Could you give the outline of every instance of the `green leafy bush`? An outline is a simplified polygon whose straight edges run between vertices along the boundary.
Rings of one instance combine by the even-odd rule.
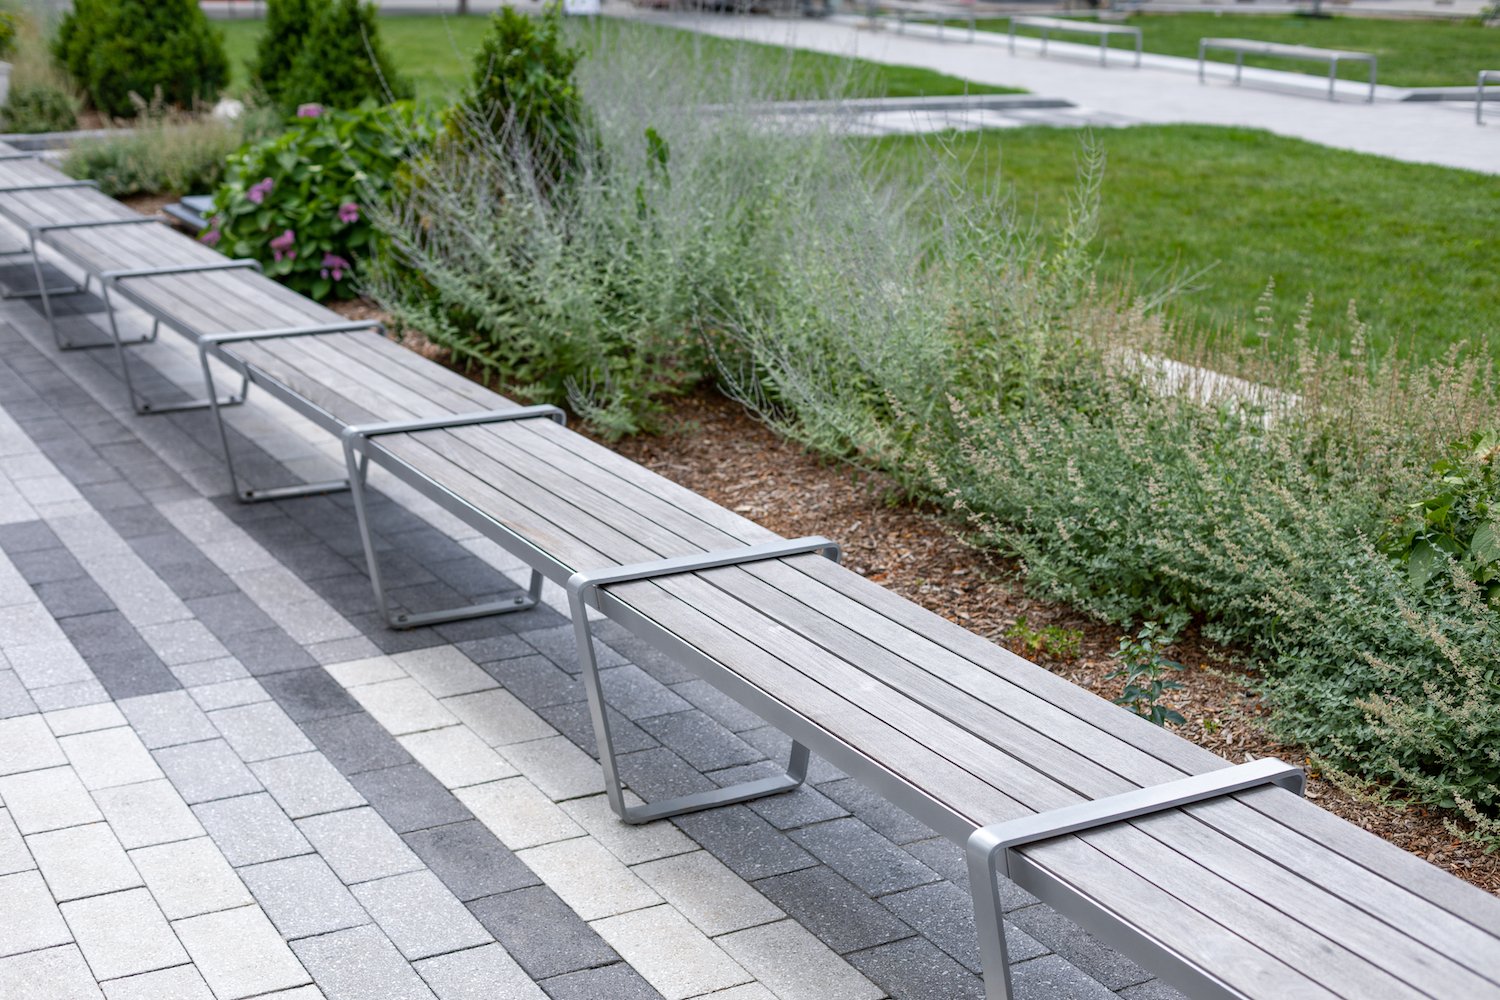
[[[9,11],[0,11],[0,59],[8,59],[15,50],[18,32],[18,15]]]
[[[387,195],[398,165],[428,140],[431,126],[409,103],[352,112],[324,111],[317,116],[297,118],[283,134],[246,147],[229,159],[226,181],[217,193],[211,226],[200,238],[234,257],[253,257],[264,262],[266,273],[315,298],[350,297],[354,292],[355,271],[374,248],[376,236],[369,216]]]
[[[169,194],[177,196],[216,191],[223,180],[229,158],[242,146],[245,136],[243,124],[212,119],[191,119],[170,115],[142,116],[131,130],[120,135],[77,142],[70,149],[61,167],[69,176],[98,181],[101,191],[115,198],[143,194]]]
[[[257,46],[255,59],[251,67],[251,79],[273,102],[280,103],[293,66],[303,50],[312,27],[327,14],[331,6],[330,0],[267,0],[264,29]]]
[[[1113,701],[1158,726],[1183,724],[1185,717],[1162,702],[1170,691],[1182,689],[1182,684],[1171,678],[1171,672],[1184,670],[1182,664],[1169,658],[1165,654],[1175,640],[1175,630],[1149,621],[1144,623],[1135,636],[1121,636],[1116,657],[1119,668],[1107,676],[1124,681],[1122,694]]]
[[[414,92],[409,82],[398,75],[379,38],[375,6],[358,0],[334,0],[310,10],[311,23],[303,43],[280,85],[280,104],[288,110],[310,103],[349,111],[367,102],[378,104],[411,98]]]
[[[1450,447],[1448,454],[1433,465],[1431,486],[1425,497],[1410,504],[1407,511],[1382,539],[1384,549],[1406,567],[1411,584],[1419,589],[1442,581],[1453,564],[1482,590],[1487,601],[1500,607],[1500,479],[1496,475],[1495,459],[1500,450],[1500,434],[1478,432]]]
[[[99,111],[121,118],[135,114],[133,95],[150,101],[159,92],[167,102],[183,107],[214,100],[229,78],[229,66],[221,36],[212,28],[195,0],[75,0],[72,10],[62,19],[54,43],[54,54]]]
[[[7,132],[26,133],[40,133],[73,130],[77,123],[78,101],[73,95],[58,87],[44,83],[15,82],[10,88],[5,105],[0,110],[0,128]]]

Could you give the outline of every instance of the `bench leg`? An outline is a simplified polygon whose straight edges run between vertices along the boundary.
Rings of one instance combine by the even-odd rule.
[[[35,231],[29,234],[30,246],[29,252],[36,281],[35,297],[41,298],[44,314],[56,347],[61,351],[107,347],[112,346],[112,340],[104,340],[92,343],[78,344],[63,341],[58,331],[52,303],[53,296],[64,296],[87,293],[92,279],[86,272],[83,286],[75,285],[58,288],[49,288],[45,282],[41,258],[37,249]],[[127,346],[147,342],[155,335],[126,342]]]
[[[134,385],[128,353],[125,348],[132,345],[151,341],[157,337],[161,320],[154,318],[151,333],[139,339],[123,340],[119,330],[116,311],[109,293],[109,282],[101,279],[101,292],[109,325],[111,339],[121,366],[122,375],[133,409],[137,415],[146,415],[207,409],[214,406],[236,405],[243,402],[248,388],[248,381],[242,385],[239,394],[221,398],[214,397],[211,379],[208,397],[188,400],[175,403],[155,403],[138,393]]]
[[[363,452],[356,453],[353,439],[345,437],[344,446],[348,480],[332,484],[322,484],[324,492],[345,487],[349,488],[354,504],[357,522],[371,583],[382,616],[391,629],[402,630],[526,610],[537,606],[540,602],[544,578],[537,570],[531,572],[527,593],[518,597],[421,613],[393,613],[389,602],[369,521],[365,497],[369,460]],[[319,483],[301,487],[303,493],[318,492]]]
[[[1002,903],[997,882],[996,858],[1003,848],[995,844],[985,828],[979,828],[969,839],[966,850],[974,906],[978,944],[981,958],[986,1000],[1011,1000],[1012,990],[1007,946],[1004,935]]]
[[[617,767],[617,762],[587,609],[574,593],[570,600],[584,683],[598,747],[598,755],[604,774],[606,792],[611,806],[623,822],[634,825],[669,817],[752,800],[797,789],[806,779],[810,755],[806,747],[794,741],[785,774],[777,776],[635,806],[626,803]]]

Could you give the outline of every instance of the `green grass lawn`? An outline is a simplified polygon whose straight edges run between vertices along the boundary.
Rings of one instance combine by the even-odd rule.
[[[1485,28],[1476,21],[1386,20],[1342,16],[1323,18],[1301,16],[1188,13],[1180,14],[1130,16],[1124,23],[1142,28],[1144,49],[1149,52],[1196,58],[1200,37],[1235,37],[1368,52],[1378,56],[1378,80],[1382,83],[1406,87],[1473,85],[1477,70],[1500,65],[1500,30]],[[1326,65],[1301,61],[1246,57],[1248,65],[1326,75]],[[1366,80],[1364,64],[1350,64],[1340,68],[1341,78]],[[977,25],[983,30],[1009,32],[1007,20],[984,20]],[[1093,36],[1053,34],[1053,38],[1097,44]],[[1210,60],[1234,62],[1233,53],[1209,53]],[[1134,47],[1131,39],[1112,39],[1112,45]],[[1033,29],[1019,29],[1018,34],[1040,34]]]
[[[706,36],[674,29],[606,18],[596,25],[572,24],[571,29],[586,46],[624,32],[657,34],[664,44],[697,46],[707,59],[722,59],[735,50],[753,52],[769,72],[787,80],[787,97],[813,97],[826,91],[830,81],[842,81],[853,95],[897,97],[1016,92],[1007,88],[986,86],[921,68],[883,65],[868,61]],[[451,100],[464,86],[472,72],[472,60],[484,34],[487,16],[381,15],[380,33],[397,67],[414,82],[420,99]],[[231,91],[248,86],[247,64],[252,58],[264,24],[261,20],[246,19],[215,22],[224,34],[233,74]]]
[[[1275,278],[1277,317],[1291,325],[1309,292],[1316,296],[1314,328],[1327,344],[1347,336],[1346,305],[1354,299],[1376,342],[1425,359],[1440,354],[1455,342],[1491,338],[1490,350],[1500,359],[1500,281],[1496,281],[1495,234],[1500,231],[1500,177],[1341,151],[1252,130],[1196,126],[1142,126],[1094,133],[1107,158],[1102,198],[1101,254],[1107,278],[1151,284],[1155,274],[1211,269],[1173,307],[1195,326],[1225,331],[1246,330],[1266,281]],[[976,183],[992,183],[997,172],[1014,190],[1018,205],[1047,226],[1061,221],[1074,180],[1082,136],[1076,131],[1038,127],[956,136],[956,152],[973,157],[968,167]],[[896,161],[920,172],[930,161],[930,152],[919,138],[879,140]]]

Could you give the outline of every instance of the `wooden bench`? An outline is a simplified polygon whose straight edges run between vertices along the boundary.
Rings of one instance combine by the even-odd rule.
[[[375,324],[349,322],[252,271],[225,265],[209,271],[112,270],[111,290],[198,344],[209,401],[217,399],[210,359],[221,361],[339,437],[375,587],[384,601],[363,493],[368,466],[377,464],[526,562],[533,577],[528,595],[449,612],[466,616],[510,610],[536,598],[542,577],[567,583],[584,681],[611,803],[626,822],[640,822],[795,788],[814,751],[967,850],[989,999],[1011,996],[995,873],[1009,877],[1197,998],[1500,997],[1500,901],[1302,800],[1300,770],[1273,760],[1235,766],[920,608],[837,564],[837,545],[820,538],[786,540],[564,428],[554,408],[520,406],[388,341]],[[590,612],[604,614],[784,731],[793,740],[785,774],[633,807],[625,802],[592,641]],[[343,487],[342,481],[296,486],[275,496]],[[423,622],[423,617],[387,615],[397,628]],[[245,500],[274,494],[234,485]]]
[[[1135,44],[1135,68],[1141,66],[1143,38],[1141,29],[1133,26],[1107,24],[1099,22],[1075,19],[1025,15],[1019,15],[1010,17],[1008,42],[1010,54],[1015,55],[1016,28],[1029,27],[1041,29],[1041,54],[1045,57],[1050,33],[1054,31],[1098,35],[1100,40],[1099,60],[1101,66],[1107,65],[1108,43],[1111,36],[1133,36]]]
[[[898,23],[898,33],[903,33],[906,20],[936,22],[938,29],[938,39],[942,40],[947,21],[960,19],[967,20],[969,41],[975,41],[976,23],[976,8],[973,0],[968,0],[958,7],[922,3],[911,0],[869,0],[866,6],[866,16],[872,26],[876,24],[878,16],[882,13],[894,15]]]
[[[1322,62],[1326,61],[1329,65],[1328,100],[1336,100],[1337,69],[1341,62],[1366,62],[1369,68],[1369,89],[1367,102],[1373,103],[1376,89],[1377,59],[1373,54],[1247,39],[1207,37],[1200,39],[1198,59],[1198,76],[1200,84],[1205,82],[1205,65],[1207,52],[1211,50],[1232,51],[1236,56],[1234,84],[1240,86],[1245,54]]]

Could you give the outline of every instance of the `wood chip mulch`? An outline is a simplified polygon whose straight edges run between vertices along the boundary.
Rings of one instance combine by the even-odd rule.
[[[1109,700],[1120,693],[1120,680],[1110,679],[1121,632],[1064,606],[1027,596],[1014,564],[964,543],[940,511],[907,503],[892,480],[814,455],[755,420],[738,404],[710,391],[673,400],[661,432],[610,443],[616,452],[786,537],[825,535],[842,543],[845,565],[931,611],[999,644]],[[1176,677],[1183,685],[1169,703],[1187,719],[1174,732],[1235,762],[1268,755],[1307,765],[1307,749],[1276,742],[1263,727],[1266,710],[1254,689],[1258,678],[1229,652],[1189,635],[1170,652],[1188,668]],[[1307,796],[1327,809],[1491,893],[1500,895],[1500,856],[1449,832],[1443,814],[1395,800],[1377,790],[1311,770]],[[1079,634],[1078,655],[1061,659],[1015,638],[1011,630],[1021,618],[1030,631],[1056,626]],[[332,304],[351,318],[371,318],[379,313],[366,302]],[[445,362],[445,352],[409,335],[406,344],[426,357]]]

